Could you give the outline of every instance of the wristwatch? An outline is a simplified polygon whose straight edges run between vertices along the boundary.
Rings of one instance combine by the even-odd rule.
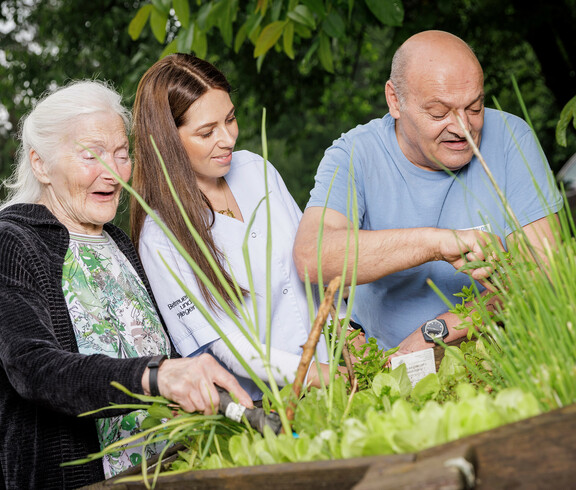
[[[158,371],[161,365],[168,357],[167,355],[158,355],[150,359],[147,365],[149,369],[149,389],[151,396],[160,396],[160,393],[158,385]]]
[[[441,319],[433,319],[428,321],[427,321],[422,325],[421,330],[425,341],[430,343],[434,343],[436,339],[443,339],[447,337],[449,332],[445,321]]]

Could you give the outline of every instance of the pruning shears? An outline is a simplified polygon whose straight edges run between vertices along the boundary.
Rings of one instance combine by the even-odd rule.
[[[219,407],[219,411],[227,417],[240,423],[244,415],[251,427],[263,435],[265,426],[270,427],[275,434],[279,434],[282,428],[282,425],[279,414],[275,412],[266,413],[264,409],[259,407],[249,408],[237,403],[233,400],[228,392],[221,388],[217,387],[220,399]]]

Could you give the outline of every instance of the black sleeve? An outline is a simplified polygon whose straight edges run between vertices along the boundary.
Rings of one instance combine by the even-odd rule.
[[[10,386],[19,396],[64,414],[75,415],[115,403],[133,403],[138,402],[110,385],[111,381],[117,381],[133,392],[142,393],[141,378],[149,358],[114,359],[104,355],[84,355],[77,352],[72,326],[61,287],[61,259],[48,248],[43,250],[27,236],[2,227],[0,231],[0,362]],[[113,415],[113,411],[106,411],[105,415]]]

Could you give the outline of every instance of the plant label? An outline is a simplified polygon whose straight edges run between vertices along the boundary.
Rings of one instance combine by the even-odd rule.
[[[391,366],[393,370],[400,365],[405,363],[408,376],[413,387],[417,384],[416,383],[429,374],[437,372],[436,371],[434,352],[434,348],[430,348],[414,352],[404,355],[391,358]]]

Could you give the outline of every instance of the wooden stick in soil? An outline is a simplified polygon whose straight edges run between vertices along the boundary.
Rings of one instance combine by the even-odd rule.
[[[353,366],[350,355],[348,347],[348,342],[346,338],[345,338],[343,343],[342,354],[348,374],[349,380],[354,392],[355,390],[355,385],[357,388],[357,383],[355,383],[355,376]],[[337,338],[340,339],[342,327],[339,318],[333,305],[330,311],[335,323],[337,328]]]
[[[334,296],[340,285],[341,277],[337,276],[331,280],[325,292],[325,295],[313,324],[308,338],[303,347],[303,353],[297,371],[295,380],[293,384],[292,396],[286,411],[286,416],[289,421],[293,420],[297,401],[299,399],[302,387],[311,362],[324,325],[333,304]]]

